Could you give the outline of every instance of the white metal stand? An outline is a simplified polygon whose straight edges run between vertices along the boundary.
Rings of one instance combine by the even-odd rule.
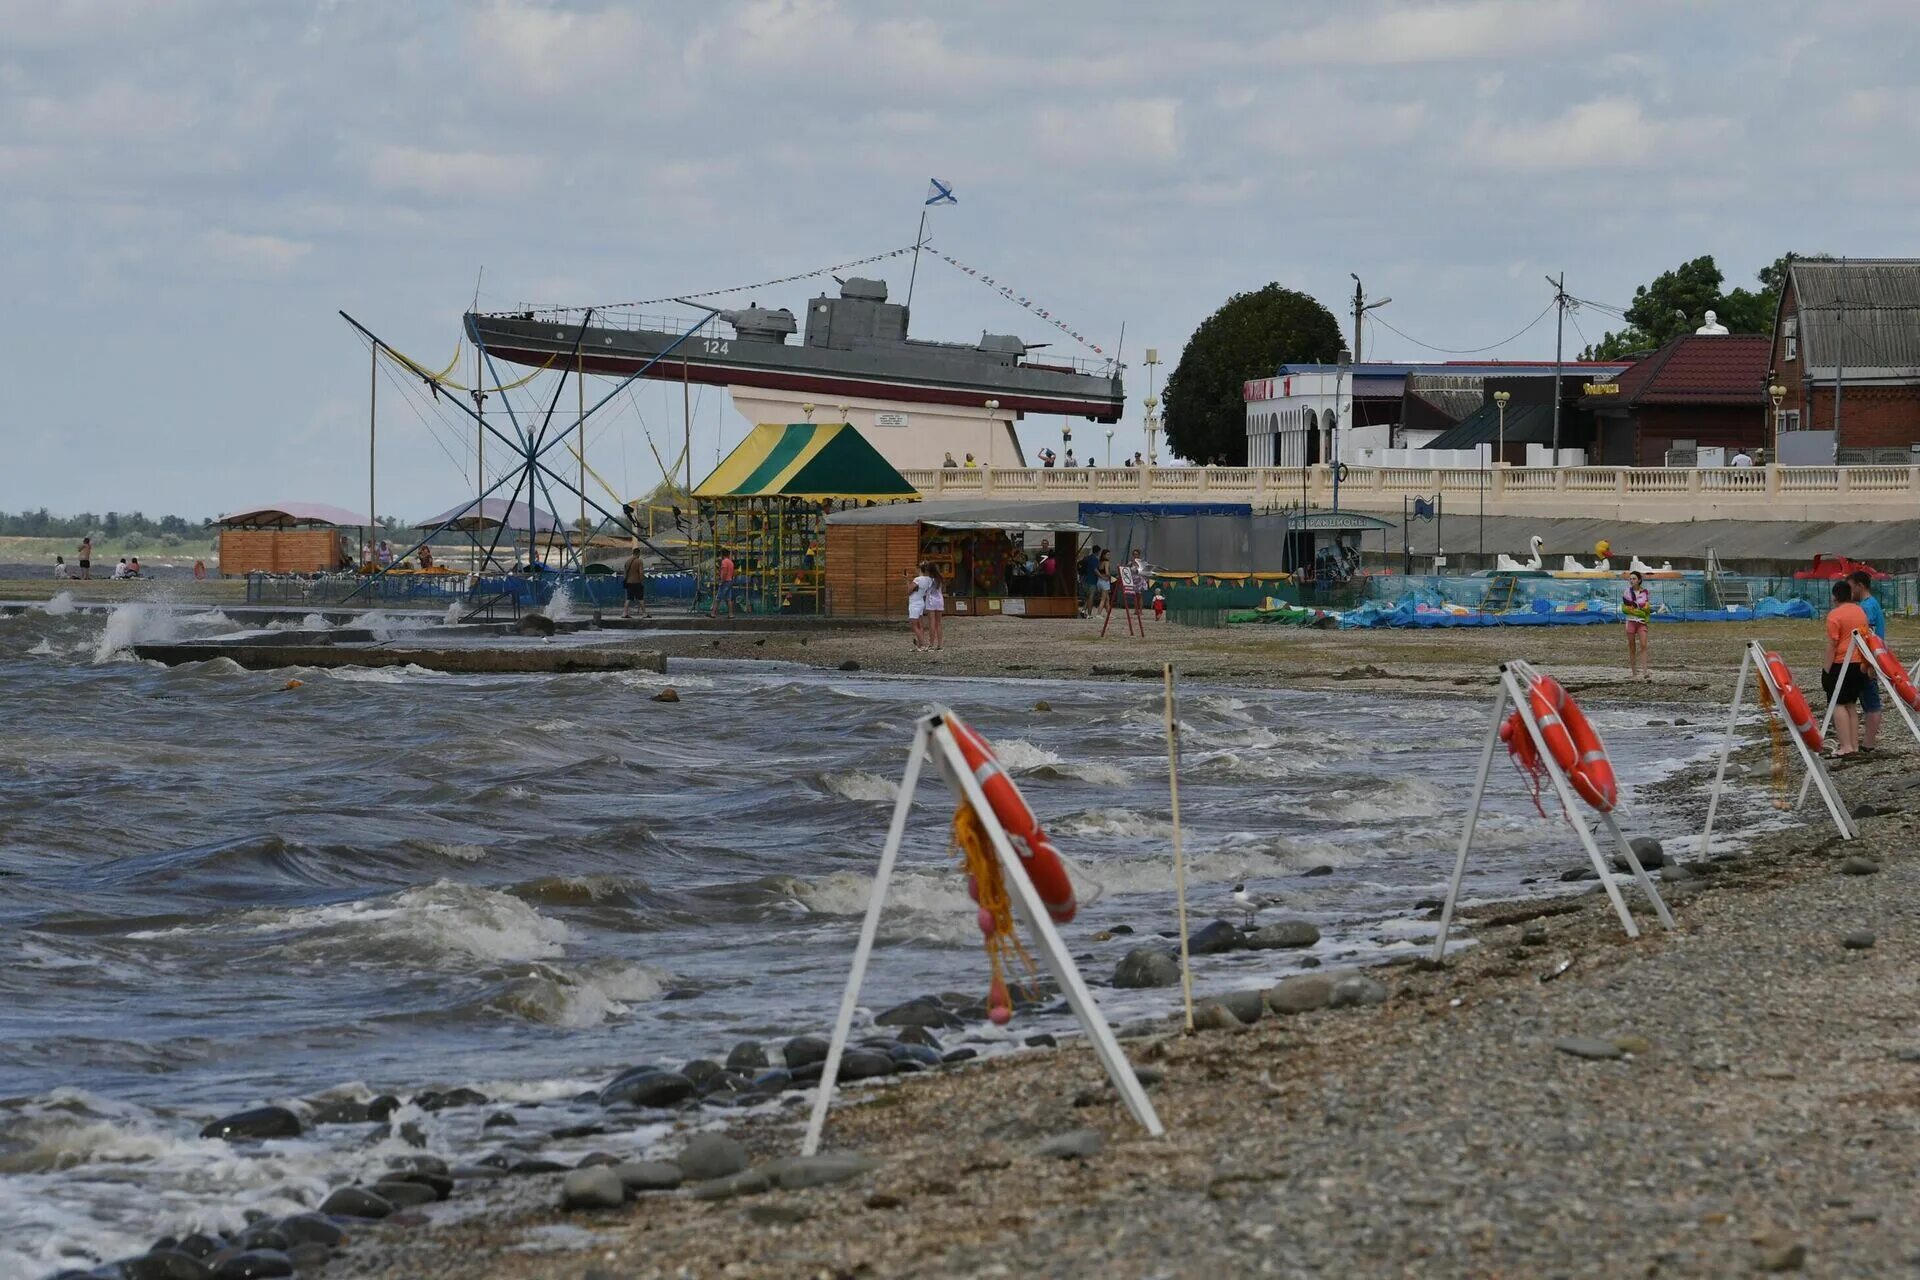
[[[1801,794],[1804,799],[1806,784],[1816,785],[1842,839],[1852,839],[1858,834],[1820,756],[1805,743],[1785,715],[1781,691],[1769,668],[1764,650],[1758,642],[1749,640],[1737,678],[1717,767],[1710,791],[1706,820],[1698,849],[1699,856],[1704,857],[1709,853],[1713,824],[1724,783],[1724,775],[1733,744],[1749,672],[1754,672],[1770,694],[1769,716],[1778,716],[1785,735],[1792,743],[1803,761],[1806,777]]]
[[[1473,797],[1443,908],[1433,954],[1434,961],[1443,960],[1451,923],[1496,750],[1500,724],[1510,706],[1517,711],[1570,820],[1628,937],[1637,938],[1640,932],[1590,829],[1570,785],[1548,748],[1520,681],[1531,681],[1535,673],[1525,662],[1503,664],[1474,785]],[[1598,816],[1666,929],[1675,928],[1675,920],[1610,812]]]
[[[946,722],[952,713],[941,709],[919,720],[832,1038],[814,1102],[801,1154],[812,1155],[818,1150],[845,1045],[848,1040],[864,975],[877,935],[879,921],[923,764],[931,756],[938,760],[957,801],[969,804],[981,821],[1000,862],[1003,878],[1035,943],[1130,1113],[1152,1137],[1164,1135],[1165,1128],[1084,982],[976,778],[966,763]]]
[[[1916,740],[1920,743],[1920,723],[1916,722],[1913,712],[1894,690],[1891,681],[1859,631],[1855,630],[1851,635],[1847,651],[1843,658],[1839,681],[1843,684],[1850,667],[1857,658],[1869,673],[1868,678],[1880,682],[1884,702],[1892,702]],[[1828,735],[1836,711],[1836,702],[1830,697],[1821,722],[1822,738]],[[1810,773],[1804,780],[1795,800],[1796,810],[1804,804],[1811,781]]]

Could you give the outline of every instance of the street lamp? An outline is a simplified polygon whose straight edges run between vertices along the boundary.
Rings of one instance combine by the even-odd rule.
[[[1149,465],[1157,465],[1157,454],[1156,435],[1160,422],[1157,410],[1160,402],[1158,396],[1150,393],[1143,402],[1146,410],[1145,427],[1147,438],[1147,458]]]
[[[990,469],[993,465],[994,457],[994,446],[997,436],[997,425],[994,419],[994,413],[999,407],[999,401],[995,399],[989,399],[984,402],[987,413],[989,436],[987,449],[988,455],[987,464]]]
[[[1494,392],[1493,397],[1496,404],[1499,418],[1497,455],[1500,463],[1504,465],[1504,417],[1507,406],[1511,398],[1511,393],[1503,390]]]
[[[1114,434],[1114,429],[1110,428],[1105,431],[1106,443],[1109,453],[1109,467],[1113,465],[1111,461],[1112,455],[1112,441]]]
[[[811,403],[802,403],[801,408],[805,417],[807,422],[811,424],[812,416],[815,410],[815,405]]]
[[[1160,359],[1157,347],[1146,348],[1144,360],[1149,376],[1149,393],[1144,402],[1146,410],[1145,426],[1148,446],[1148,461],[1151,463],[1157,460],[1154,445],[1154,433],[1158,424],[1154,412],[1159,402],[1157,393],[1155,380]]]
[[[1780,410],[1787,391],[1785,385],[1773,384],[1766,389],[1773,409],[1773,443],[1771,457],[1773,462],[1777,463],[1779,458],[1779,438]]]

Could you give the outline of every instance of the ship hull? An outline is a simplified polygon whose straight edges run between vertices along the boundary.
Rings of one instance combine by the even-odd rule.
[[[1124,405],[1120,379],[1026,365],[1006,365],[983,377],[941,368],[952,361],[937,345],[925,353],[862,353],[728,339],[690,338],[666,355],[660,355],[677,335],[638,330],[588,328],[583,342],[577,328],[515,318],[469,315],[469,335],[493,358],[527,366],[579,366],[592,373],[714,385],[781,390],[809,395],[825,405],[852,398],[981,407],[991,398],[1005,411],[1089,418],[1099,422],[1118,422]]]

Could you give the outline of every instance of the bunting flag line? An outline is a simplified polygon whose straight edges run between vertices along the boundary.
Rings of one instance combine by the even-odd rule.
[[[1033,300],[990,276],[928,245],[927,250],[962,273],[993,289],[1003,297],[1056,328],[1095,354],[1105,357],[1104,349],[1059,319],[1048,309],[1035,305]]]
[[[667,303],[682,299],[715,297],[758,290],[826,275],[895,258],[913,253],[915,246],[909,245],[855,260],[835,264],[787,276],[745,285],[695,292],[681,292],[660,297],[599,305],[591,308],[596,311],[623,310]],[[524,306],[515,310],[540,315],[556,315],[581,312],[587,308],[579,306]]]

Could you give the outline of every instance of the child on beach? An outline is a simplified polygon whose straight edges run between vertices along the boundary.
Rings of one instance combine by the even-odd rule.
[[[1650,594],[1644,586],[1642,575],[1638,572],[1630,572],[1621,603],[1621,611],[1624,621],[1630,664],[1630,679],[1651,679],[1648,655],[1649,626],[1651,615]]]
[[[1156,588],[1151,601],[1152,609],[1157,622],[1164,620],[1166,606],[1164,597],[1160,590]]]
[[[1827,667],[1822,676],[1822,686],[1832,704],[1837,757],[1849,756],[1857,752],[1859,741],[1859,700],[1862,687],[1867,683],[1865,668],[1858,662],[1845,665],[1845,679],[1840,678],[1854,631],[1870,631],[1868,619],[1861,606],[1853,602],[1853,586],[1846,579],[1835,580],[1832,589],[1833,606],[1827,615],[1826,628],[1828,642]]]
[[[943,649],[943,630],[944,598],[942,578],[932,562],[922,564],[922,570],[929,584],[925,597],[925,611],[924,615],[930,647],[935,650]]]

